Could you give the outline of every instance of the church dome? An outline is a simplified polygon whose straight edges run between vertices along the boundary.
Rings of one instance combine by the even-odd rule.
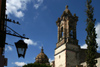
[[[41,51],[37,56],[35,59],[35,63],[40,63],[45,64],[49,64],[49,61],[47,56],[43,51],[43,47],[42,47]]]

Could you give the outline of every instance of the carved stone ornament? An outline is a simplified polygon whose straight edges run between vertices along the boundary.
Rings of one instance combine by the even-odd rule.
[[[67,4],[65,11],[67,14],[72,15],[69,9],[68,10],[68,6]]]

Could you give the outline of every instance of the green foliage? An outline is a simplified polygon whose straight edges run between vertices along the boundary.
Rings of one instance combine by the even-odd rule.
[[[94,16],[93,11],[94,9],[91,4],[92,2],[92,0],[87,0],[87,6],[86,4],[87,8],[87,12],[86,10],[87,17],[87,21],[86,19],[87,23],[87,29],[86,27],[87,35],[87,36],[85,41],[87,45],[87,53],[86,51],[87,55],[86,57],[87,67],[94,67],[96,64],[96,59],[95,61],[96,55],[96,54],[98,46],[96,40],[96,34],[97,36],[95,29],[94,25],[95,27],[95,21],[97,20],[92,17]]]
[[[52,67],[49,65],[36,63],[31,63],[23,66],[24,67]]]

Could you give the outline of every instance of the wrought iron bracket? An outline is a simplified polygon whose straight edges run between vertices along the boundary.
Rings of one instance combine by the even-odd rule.
[[[5,44],[7,45],[14,46],[14,45],[6,43]]]
[[[19,25],[21,24],[19,22],[15,22],[15,20],[12,21],[11,19],[7,19],[7,14],[5,17],[5,25],[6,34],[18,37],[28,39],[30,39],[24,36],[25,35],[22,36],[18,33],[9,27],[7,25],[7,21],[10,22],[12,22]],[[7,27],[9,30],[6,29]]]
[[[6,30],[6,34],[18,37],[28,39],[30,38],[25,37],[23,33],[23,36],[18,33],[12,29],[10,27],[6,26],[9,30]]]
[[[7,18],[7,14],[5,17],[5,21],[8,22],[6,21],[11,22],[12,22],[12,23],[20,25],[21,24],[17,21],[16,23],[15,20],[9,19]]]

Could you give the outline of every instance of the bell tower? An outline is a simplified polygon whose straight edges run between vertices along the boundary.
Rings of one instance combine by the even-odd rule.
[[[76,27],[78,19],[78,18],[75,13],[73,16],[68,8],[68,6],[66,6],[66,8],[63,13],[61,17],[59,18],[58,19],[56,22],[58,29],[58,42],[56,43],[55,56],[55,67],[74,67],[74,66],[79,64],[79,60],[78,62],[79,56],[79,52],[80,46],[78,45],[78,41],[76,37]]]
[[[58,29],[58,42],[57,47],[58,47],[62,44],[58,43],[63,41],[64,44],[65,42],[68,43],[72,43],[76,45],[78,45],[78,40],[76,38],[76,27],[78,19],[78,18],[75,13],[73,17],[69,10],[67,5],[66,8],[61,17],[62,18],[58,18],[58,20],[56,22]]]

